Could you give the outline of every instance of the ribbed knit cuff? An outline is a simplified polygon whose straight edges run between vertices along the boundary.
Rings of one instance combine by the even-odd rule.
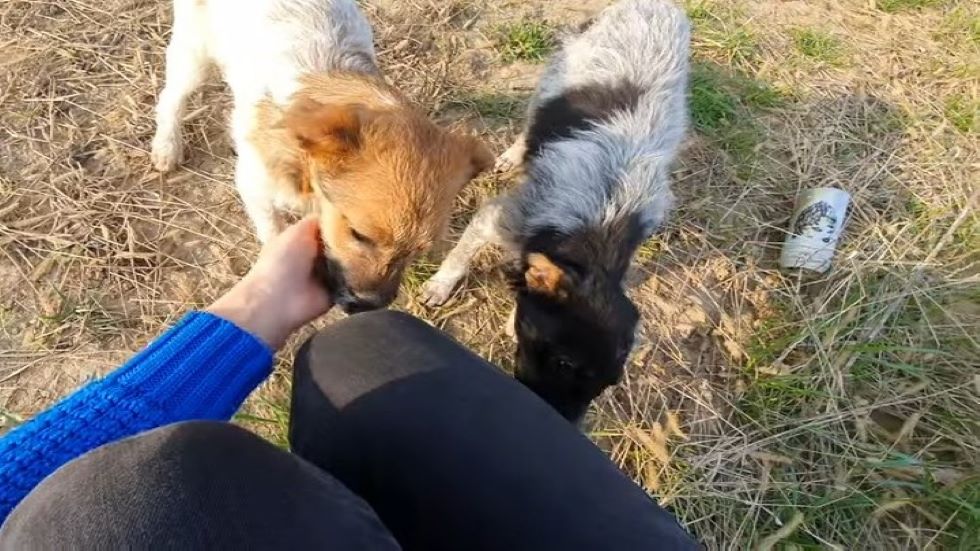
[[[271,372],[273,352],[257,338],[228,321],[207,312],[191,312],[106,379],[106,383],[117,384],[141,395],[160,406],[176,419],[229,419],[237,410],[245,399]]]

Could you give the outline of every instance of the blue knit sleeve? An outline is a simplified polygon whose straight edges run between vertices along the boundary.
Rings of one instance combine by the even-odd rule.
[[[48,475],[69,461],[101,445],[154,428],[176,422],[195,419],[228,420],[250,393],[270,373],[273,354],[261,341],[226,320],[205,312],[192,312],[121,367],[103,379],[89,383],[54,406],[0,438],[0,524],[22,498]]]

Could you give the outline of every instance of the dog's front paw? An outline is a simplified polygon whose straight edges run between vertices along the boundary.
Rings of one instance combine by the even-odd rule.
[[[517,321],[516,317],[517,313],[516,305],[511,311],[508,317],[504,330],[506,336],[511,339],[514,343],[518,343],[517,330],[517,326],[516,328]]]
[[[456,281],[448,281],[432,278],[423,285],[420,298],[425,305],[432,307],[440,306],[446,303],[452,294],[455,287]]]
[[[174,169],[178,165],[181,160],[183,150],[181,140],[170,136],[158,136],[153,139],[151,158],[151,162],[156,169],[161,172],[168,172]]]
[[[498,157],[495,162],[493,170],[494,172],[499,174],[508,173],[517,169],[520,164],[520,159],[514,159],[512,155],[510,155],[508,151]]]
[[[497,173],[506,173],[516,170],[522,166],[527,149],[524,137],[519,137],[513,144],[496,159],[494,170]]]

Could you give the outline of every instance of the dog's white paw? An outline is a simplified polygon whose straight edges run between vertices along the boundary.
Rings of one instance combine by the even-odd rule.
[[[181,162],[183,150],[181,140],[172,136],[156,136],[153,141],[151,156],[151,162],[156,169],[161,172],[168,172],[174,169]]]
[[[423,303],[431,307],[440,306],[446,303],[452,294],[455,287],[456,281],[448,281],[432,278],[425,282],[422,288],[420,297]]]
[[[516,325],[517,321],[516,317],[517,311],[516,305],[511,311],[508,317],[504,330],[506,336],[510,338],[512,342],[517,343],[518,341]]]
[[[522,166],[527,149],[526,142],[522,135],[513,144],[496,159],[494,170],[497,173],[506,173],[516,170]]]
[[[494,169],[493,169],[495,173],[507,173],[516,170],[520,164],[520,159],[515,160],[512,155],[510,155],[508,151],[498,157],[495,162]]]

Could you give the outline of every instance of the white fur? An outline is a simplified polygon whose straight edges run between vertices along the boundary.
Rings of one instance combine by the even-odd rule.
[[[576,132],[571,138],[548,143],[525,167],[526,177],[523,185],[506,198],[480,210],[471,224],[484,229],[466,232],[422,293],[429,304],[441,304],[467,270],[471,259],[481,247],[503,236],[513,250],[520,250],[523,242],[540,230],[553,229],[569,234],[586,227],[601,227],[638,213],[645,233],[650,234],[662,224],[674,201],[669,185],[670,170],[686,131],[690,33],[688,20],[679,8],[667,0],[624,0],[606,9],[590,29],[568,40],[547,65],[529,109],[529,120],[542,105],[572,89],[588,86],[615,86],[627,81],[644,90],[635,108],[625,111],[587,131]],[[502,168],[509,168],[524,151],[523,136],[497,163]],[[496,229],[486,229],[487,219],[495,220]]]
[[[509,148],[497,158],[494,168],[494,172],[503,173],[516,169],[522,165],[527,149],[527,144],[522,133]]]
[[[165,84],[157,105],[157,128],[152,147],[152,162],[159,171],[171,170],[180,162],[183,148],[180,126],[187,97],[204,81],[211,63],[219,67],[233,94],[232,135],[237,149],[236,184],[260,239],[265,242],[280,230],[276,204],[279,198],[273,197],[264,165],[248,138],[255,127],[256,105],[265,98],[284,106],[298,87],[299,78],[305,74],[338,70],[371,73],[377,72],[371,27],[352,0],[174,0],[174,20],[171,40],[167,50]]]
[[[502,200],[498,198],[483,204],[466,229],[459,242],[448,255],[436,273],[423,286],[423,299],[426,304],[436,306],[446,302],[460,279],[464,277],[473,258],[487,244],[505,245],[506,243],[500,231],[503,208]]]

